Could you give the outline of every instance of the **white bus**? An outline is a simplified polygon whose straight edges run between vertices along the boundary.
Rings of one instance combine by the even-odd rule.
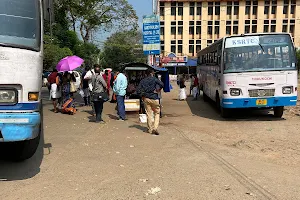
[[[284,33],[267,33],[265,34],[251,34],[227,37],[219,40],[210,46],[198,52],[198,65],[197,69],[199,80],[199,87],[203,92],[203,96],[204,100],[211,99],[215,101],[221,112],[222,117],[230,117],[230,109],[241,108],[273,108],[275,117],[281,118],[284,110],[284,106],[295,106],[297,102],[297,72],[295,50],[290,34]]]
[[[0,143],[7,148],[5,153],[10,155],[14,160],[24,160],[30,158],[35,152],[39,144],[41,127],[41,102],[40,98],[43,60],[43,38],[42,40],[43,27],[42,4],[40,0],[0,0],[0,20],[1,24],[0,33]]]

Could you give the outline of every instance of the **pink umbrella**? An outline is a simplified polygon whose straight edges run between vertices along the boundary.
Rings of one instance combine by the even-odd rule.
[[[57,70],[63,72],[67,71],[71,71],[81,66],[84,61],[84,60],[77,56],[68,56],[66,57],[61,60],[60,61],[57,65],[56,68]]]

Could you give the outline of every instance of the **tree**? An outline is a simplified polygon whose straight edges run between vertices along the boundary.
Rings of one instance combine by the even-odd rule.
[[[101,55],[101,64],[105,66],[113,68],[115,70],[119,69],[120,65],[120,64],[124,63],[133,62],[146,62],[146,56],[143,55],[141,40],[142,36],[142,33],[134,30],[129,30],[131,31],[126,31],[118,32],[110,36],[107,40],[104,45],[103,51]]]
[[[59,5],[66,8],[68,12],[69,19],[72,23],[73,31],[77,30],[76,29],[76,25],[78,24],[80,33],[82,38],[85,43],[90,42],[93,33],[99,30],[111,30],[112,28],[121,29],[131,29],[137,27],[137,17],[135,11],[131,5],[129,4],[127,0],[59,0]]]
[[[48,69],[53,69],[58,63],[61,59],[67,56],[73,55],[72,51],[68,48],[64,47],[65,48],[61,48],[59,45],[52,42],[51,44],[50,40],[51,41],[49,36],[43,36],[45,37],[44,52],[44,63],[43,61],[44,69],[50,70]]]

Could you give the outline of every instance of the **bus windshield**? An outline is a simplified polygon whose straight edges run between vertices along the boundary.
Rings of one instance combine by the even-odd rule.
[[[235,37],[227,38],[225,43],[224,56],[224,73],[252,72],[263,71],[273,71],[292,70],[296,70],[296,62],[294,48],[290,36],[285,34],[286,35],[267,35],[253,36]]]
[[[41,28],[41,19],[40,12],[39,1],[35,0],[1,0],[0,11],[0,22],[1,26],[0,31],[0,46],[4,46],[21,48],[34,50],[39,51],[40,50]]]

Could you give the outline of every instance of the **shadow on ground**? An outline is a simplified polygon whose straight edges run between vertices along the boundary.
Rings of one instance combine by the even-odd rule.
[[[231,113],[231,117],[225,119],[220,116],[220,113],[217,108],[215,103],[211,100],[207,102],[204,102],[201,94],[198,98],[199,99],[195,101],[194,102],[192,97],[188,97],[187,102],[188,105],[193,115],[209,119],[221,121],[279,121],[286,120],[283,118],[279,119],[274,117],[272,113],[271,115],[270,109],[232,109],[230,113]]]

